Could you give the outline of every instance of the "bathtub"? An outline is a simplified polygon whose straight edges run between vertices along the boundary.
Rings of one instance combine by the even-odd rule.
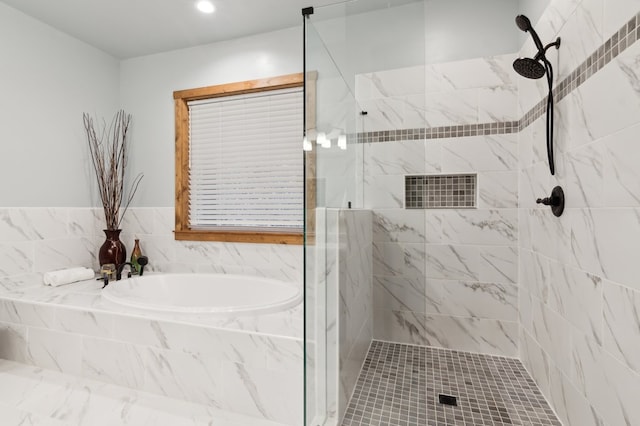
[[[249,277],[206,275],[165,275],[157,273],[114,282],[102,290],[102,282],[92,279],[57,287],[43,286],[41,274],[32,275],[0,284],[0,355],[6,359],[127,388],[197,404],[256,418],[256,424],[300,426],[303,422],[303,396],[299,389],[304,377],[303,313],[300,305],[281,311],[258,315],[246,314],[249,305],[261,305],[253,312],[267,312],[272,309],[284,309],[286,302],[278,308],[275,300],[286,301],[288,292],[295,305],[297,292],[283,282]],[[217,301],[224,300],[222,313],[179,313],[175,311],[190,312],[186,306],[202,311],[205,296],[211,300],[209,290],[225,288]],[[110,295],[120,298],[122,305],[106,300]],[[237,315],[225,312],[235,307]],[[213,302],[208,310],[218,305]]]
[[[282,311],[298,305],[302,299],[301,291],[295,285],[272,279],[244,275],[224,274],[151,274],[111,282],[101,293],[102,298],[110,302],[139,309],[164,312],[192,314],[247,315],[257,315]]]

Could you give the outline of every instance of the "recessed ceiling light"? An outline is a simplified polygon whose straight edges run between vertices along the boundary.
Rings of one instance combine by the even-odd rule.
[[[201,0],[196,3],[196,5],[197,9],[202,12],[205,13],[212,13],[216,10],[214,6],[210,1],[206,0]]]

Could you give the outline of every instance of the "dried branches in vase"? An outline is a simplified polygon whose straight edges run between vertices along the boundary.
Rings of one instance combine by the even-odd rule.
[[[127,135],[131,120],[131,116],[120,109],[116,114],[108,128],[103,121],[101,128],[97,131],[92,118],[84,112],[83,117],[93,167],[96,175],[100,197],[103,206],[106,224],[106,228],[112,230],[119,229],[121,221],[137,190],[143,175],[139,173],[132,183],[128,197],[124,197],[125,173],[127,158],[128,139]],[[122,215],[120,215],[120,209],[123,204],[125,200]]]
[[[121,222],[137,190],[143,175],[139,174],[133,179],[127,196],[125,196],[125,172],[127,164],[128,132],[131,121],[131,115],[119,110],[108,127],[104,121],[98,130],[91,116],[86,113],[82,114],[92,163],[96,176],[106,223],[105,233],[107,237],[105,244],[115,235],[118,244],[114,243],[110,250],[116,252],[107,260],[105,245],[100,249],[100,264],[110,263],[121,264],[126,257],[126,251],[118,238]]]

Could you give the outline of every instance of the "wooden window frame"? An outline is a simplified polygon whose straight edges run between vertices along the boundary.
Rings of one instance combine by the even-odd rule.
[[[299,230],[288,232],[281,229],[270,231],[262,229],[233,230],[217,229],[206,230],[189,228],[189,117],[188,102],[198,100],[291,88],[303,87],[304,82],[303,73],[297,73],[270,78],[254,80],[176,91],[173,94],[175,110],[175,226],[174,235],[176,240],[282,244],[303,244],[304,240],[303,232]],[[312,87],[312,95],[307,97],[308,106],[312,106],[311,111],[307,107],[307,128],[315,128],[315,72],[307,82],[307,92]],[[315,156],[305,152],[305,162],[307,166],[307,183],[311,177],[309,170],[315,178]],[[306,200],[307,208],[315,208],[315,194],[307,194]],[[309,219],[314,215],[307,215],[307,223],[315,221]]]

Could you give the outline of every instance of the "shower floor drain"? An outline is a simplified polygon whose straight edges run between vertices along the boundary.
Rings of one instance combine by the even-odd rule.
[[[440,403],[444,405],[457,406],[457,397],[449,395],[444,394],[440,394],[438,395],[439,403]]]

